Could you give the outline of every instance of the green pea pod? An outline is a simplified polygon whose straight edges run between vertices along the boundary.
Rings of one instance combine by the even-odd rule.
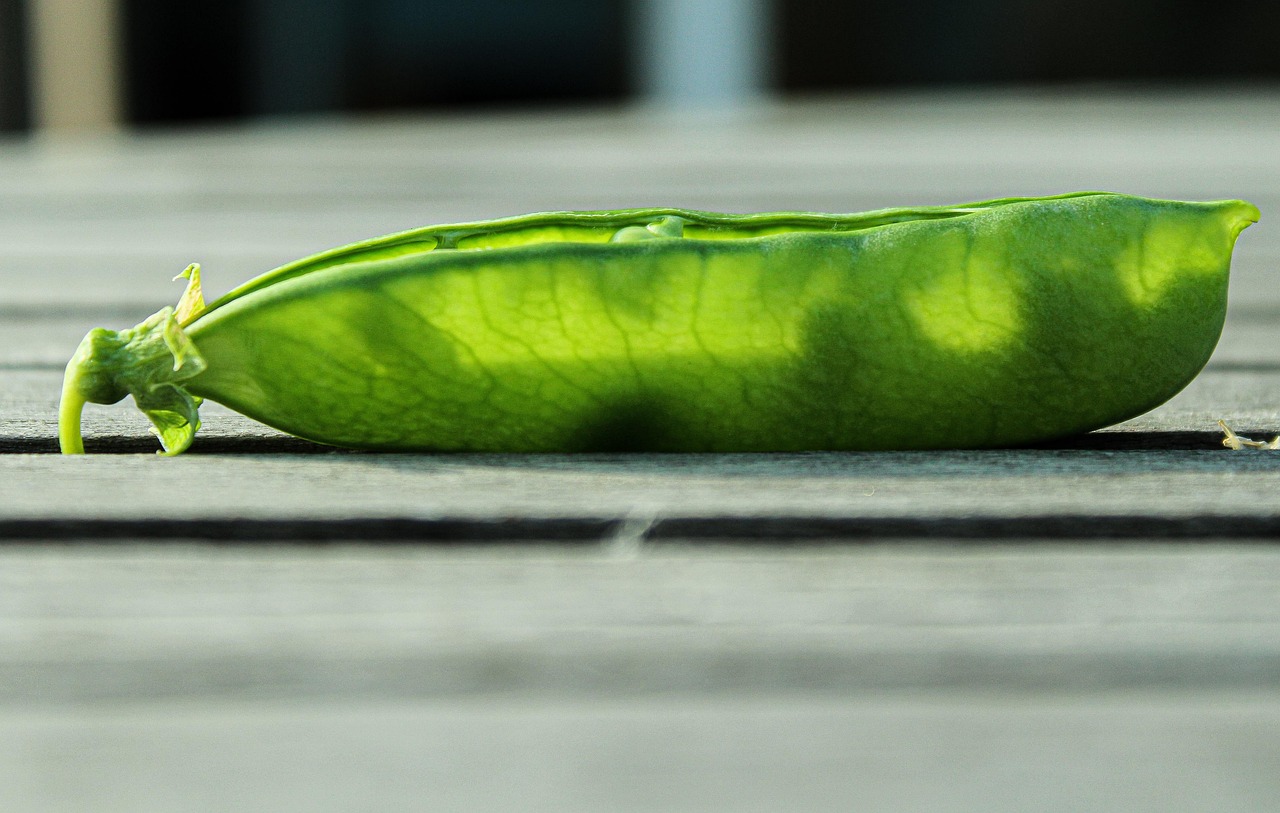
[[[84,402],[112,403],[131,393],[150,418],[167,454],[187,449],[199,424],[197,406],[206,397],[283,431],[318,442],[363,449],[522,451],[652,450],[715,451],[990,447],[1045,441],[1117,423],[1155,407],[1183,388],[1207,362],[1224,322],[1230,254],[1238,233],[1259,217],[1256,208],[1243,201],[1188,203],[1095,192],[844,215],[793,213],[730,215],[671,209],[542,214],[409,231],[325,252],[264,274],[205,307],[195,266],[178,309],[164,309],[130,331],[91,331],[67,367],[59,418],[63,452],[81,452],[80,415]]]

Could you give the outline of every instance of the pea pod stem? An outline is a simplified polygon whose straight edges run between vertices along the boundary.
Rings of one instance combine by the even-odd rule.
[[[166,307],[131,329],[118,331],[96,328],[87,334],[69,363],[65,372],[59,410],[59,442],[65,454],[84,453],[80,424],[85,403],[113,404],[130,394],[139,408],[149,419],[166,455],[176,454],[186,449],[200,425],[198,409],[201,399],[187,390],[184,384],[205,369],[206,362],[181,326],[174,308]],[[184,295],[182,302],[183,312],[189,312],[198,293],[198,276],[190,284],[197,290],[193,296]]]
[[[59,443],[62,454],[74,455],[85,453],[81,428],[83,408],[87,402],[81,393],[76,383],[79,371],[69,364],[64,376],[64,380],[59,403]]]

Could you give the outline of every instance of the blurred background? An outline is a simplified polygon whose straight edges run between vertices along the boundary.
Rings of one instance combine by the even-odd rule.
[[[461,108],[622,104],[638,101],[679,105],[733,105],[759,96],[791,96],[857,89],[1044,83],[1168,83],[1270,80],[1280,76],[1280,51],[1273,42],[1280,25],[1280,4],[1249,4],[1244,25],[1239,7],[1201,0],[906,0],[894,3],[817,0],[330,0],[227,0],[214,4],[173,3],[166,0],[0,0],[0,130],[160,125],[318,112],[362,113]]]

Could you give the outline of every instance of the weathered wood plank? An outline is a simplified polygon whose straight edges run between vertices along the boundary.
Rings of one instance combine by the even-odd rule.
[[[638,537],[780,538],[1023,537],[1280,537],[1280,461],[1266,453],[1243,456],[1221,452],[1148,452],[1132,451],[841,454],[658,458],[642,456],[607,458],[272,454],[223,456],[191,455],[175,461],[156,461],[146,454],[65,459],[52,455],[3,455],[0,468],[4,481],[0,525],[6,536],[130,538],[166,536],[221,538],[436,540],[518,538],[597,538],[622,529],[629,519]]]
[[[421,698],[517,692],[548,697],[666,693],[709,696],[762,692],[783,695],[915,689],[1020,692],[1163,690],[1276,690],[1280,685],[1280,551],[1270,547],[1050,546],[759,548],[748,549],[671,546],[424,548],[317,547],[304,549],[176,545],[83,547],[5,546],[0,551],[0,706],[192,698]]]
[[[1275,769],[1280,708],[1273,695],[1182,693],[1144,697],[947,695],[942,697],[859,695],[830,698],[611,698],[549,702],[507,697],[444,701],[300,703],[296,701],[190,704],[115,705],[88,709],[0,711],[0,805],[26,813],[58,813],[96,809],[143,811],[258,810],[356,811],[365,810],[668,811],[865,811],[869,813],[1005,813],[1122,810],[1132,813],[1272,813],[1280,788]]]

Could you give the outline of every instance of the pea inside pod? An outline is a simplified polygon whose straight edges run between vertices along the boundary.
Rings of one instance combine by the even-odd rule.
[[[1043,198],[1012,198],[956,206],[889,209],[846,215],[789,212],[736,215],[669,209],[550,213],[413,230],[327,251],[264,274],[206,306],[194,265],[182,300],[127,331],[92,330],[68,364],[59,414],[62,451],[83,452],[79,420],[84,402],[113,403],[130,394],[151,420],[167,454],[186,450],[199,426],[198,405],[207,397],[277,429],[321,443],[361,449],[544,452],[637,450],[728,451],[971,448],[1034,443],[1100,428],[1146,412],[1180,391],[1206,363],[1223,328],[1230,257],[1237,235],[1260,215],[1246,201],[1180,202],[1089,191]]]

